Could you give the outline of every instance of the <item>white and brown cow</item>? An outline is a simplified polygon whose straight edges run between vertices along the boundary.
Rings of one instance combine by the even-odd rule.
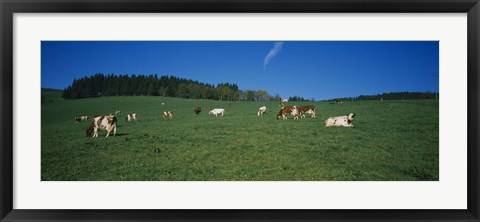
[[[88,120],[88,116],[79,116],[81,117],[76,117],[73,119],[77,122],[82,122]]]
[[[125,121],[133,121],[131,120],[136,121],[137,119],[137,114],[133,113],[131,114],[127,114],[126,118],[125,116]]]
[[[305,114],[307,114],[311,115],[312,118],[316,118],[315,106],[309,105],[307,106],[302,106],[298,107],[299,115],[303,118],[305,118]]]
[[[267,107],[265,106],[263,106],[259,108],[257,114],[257,116],[263,116],[265,113],[266,115]]]
[[[282,108],[277,115],[277,121],[282,115],[283,120],[284,120],[288,119],[287,115],[291,115],[295,118],[293,119],[299,119],[299,115],[298,108],[295,106],[286,106]]]
[[[167,111],[163,112],[163,117],[164,119],[168,117],[173,118],[173,113],[170,111]]]
[[[349,115],[335,117],[331,117],[326,120],[325,122],[325,126],[340,126],[349,127],[353,127],[353,126],[352,122],[355,116],[355,114],[354,113],[350,113]]]
[[[86,133],[87,137],[91,136],[94,137],[98,137],[98,129],[108,131],[106,136],[107,138],[112,131],[114,136],[116,135],[117,119],[115,116],[98,116],[93,119],[91,125],[86,129]]]

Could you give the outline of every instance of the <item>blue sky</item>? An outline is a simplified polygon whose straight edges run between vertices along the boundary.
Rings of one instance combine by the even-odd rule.
[[[171,75],[213,84],[226,82],[237,83],[240,89],[264,89],[273,95],[278,93],[281,97],[298,96],[320,100],[341,97],[376,94],[386,92],[411,91],[438,91],[439,41],[43,41],[41,47],[41,87],[63,89],[72,83],[73,79],[98,73],[111,74],[146,74]]]

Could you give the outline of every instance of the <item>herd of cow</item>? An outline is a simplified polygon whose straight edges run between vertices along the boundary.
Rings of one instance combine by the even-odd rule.
[[[114,137],[116,135],[117,121],[116,115],[122,114],[120,110],[115,111],[115,115],[111,113],[107,116],[95,116],[86,131],[87,137],[98,137],[98,130],[105,130],[107,133],[106,138],[113,132]],[[312,118],[316,118],[315,106],[311,105],[307,106],[283,106],[278,113],[276,117],[277,120],[281,118],[284,120],[288,119],[288,115],[293,116],[294,121],[300,118],[305,118],[307,113]],[[325,122],[325,126],[336,126],[353,127],[352,121],[355,116],[354,112],[349,114],[349,115],[333,117],[328,118]],[[215,115],[216,117],[225,115],[225,109],[221,108],[214,108],[208,105],[209,114]],[[137,121],[137,113],[126,114],[125,121]],[[257,116],[262,116],[267,114],[267,106],[263,106],[258,109]],[[87,116],[74,117],[75,122],[80,122],[89,120]],[[173,118],[173,112],[169,111],[165,111],[163,114],[163,118]],[[201,111],[201,107],[196,107],[194,110],[195,115],[199,115]]]

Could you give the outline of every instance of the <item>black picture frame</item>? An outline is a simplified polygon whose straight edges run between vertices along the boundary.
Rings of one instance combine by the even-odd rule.
[[[100,0],[71,1],[65,0],[0,0],[1,22],[0,33],[1,31],[0,90],[1,105],[0,134],[0,215],[1,221],[229,221],[335,221],[480,221],[479,210],[479,140],[478,132],[479,122],[478,114],[479,106],[479,45],[480,5],[478,0],[343,0],[235,0]],[[13,119],[13,13],[84,13],[125,13],[129,12],[142,13],[169,13],[173,12],[188,13],[294,13],[320,12],[325,13],[414,13],[418,12],[435,13],[443,13],[462,12],[468,15],[468,124],[468,209],[464,210],[23,210],[13,209]]]

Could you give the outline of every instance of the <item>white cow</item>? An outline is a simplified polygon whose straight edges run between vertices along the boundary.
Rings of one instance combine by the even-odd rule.
[[[220,114],[223,118],[225,111],[225,109],[221,108],[216,108],[211,110],[210,109],[209,114],[212,114],[216,116],[216,117]]]
[[[106,136],[107,138],[112,131],[114,136],[116,135],[117,119],[115,116],[98,116],[93,119],[91,124],[86,130],[87,137],[90,136],[94,137],[98,137],[98,131],[99,129],[108,131]]]
[[[263,106],[259,108],[258,111],[257,116],[262,116],[260,115],[266,114],[267,107],[265,106]]]
[[[353,127],[352,121],[355,116],[355,114],[354,113],[350,113],[349,115],[344,116],[332,117],[328,118],[325,122],[325,126],[340,126],[349,127]]]

